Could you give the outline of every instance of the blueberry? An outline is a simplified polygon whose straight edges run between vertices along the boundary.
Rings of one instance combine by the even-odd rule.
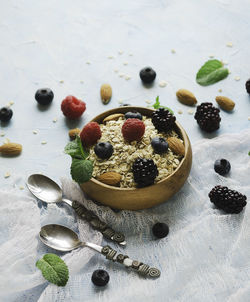
[[[94,148],[95,153],[99,158],[103,159],[107,159],[111,157],[113,153],[113,146],[108,142],[98,142]]]
[[[164,138],[158,137],[154,137],[151,142],[151,144],[155,152],[159,154],[166,153],[168,149],[168,143]]]
[[[10,108],[4,107],[0,109],[0,121],[4,122],[8,122],[12,117],[13,116],[13,112]]]
[[[250,94],[250,79],[248,79],[245,84],[246,89],[249,94]]]
[[[54,97],[54,94],[52,90],[48,88],[44,88],[37,90],[37,91],[35,95],[35,98],[37,102],[41,105],[49,105],[52,101]]]
[[[140,77],[143,82],[144,83],[148,84],[153,82],[155,80],[156,76],[156,72],[150,67],[147,67],[143,68],[140,72]]]
[[[155,224],[154,225],[152,229],[152,231],[155,237],[159,238],[163,238],[167,236],[169,232],[169,228],[168,225],[164,223],[159,223],[159,222]]]
[[[214,168],[215,172],[216,172],[221,175],[223,175],[228,174],[231,168],[230,162],[228,160],[224,159],[219,159],[217,160],[216,160],[214,164]]]
[[[108,283],[110,278],[108,272],[104,270],[100,269],[96,270],[95,270],[92,275],[91,279],[93,283],[97,286],[104,286]]]
[[[125,113],[125,119],[131,118],[135,118],[141,120],[142,120],[142,116],[141,113],[134,111],[133,112],[129,112]]]

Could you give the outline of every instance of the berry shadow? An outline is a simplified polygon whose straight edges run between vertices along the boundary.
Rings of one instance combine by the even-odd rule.
[[[1,120],[0,125],[3,129],[4,128],[10,126],[11,121],[4,122],[2,121]]]
[[[47,105],[42,105],[38,103],[37,102],[37,107],[39,111],[44,112],[42,111],[47,111],[52,105],[52,103],[51,103]]]
[[[66,125],[69,129],[78,128],[82,128],[83,122],[83,121],[82,117],[78,119],[74,120],[73,119],[71,120],[65,117],[64,121]]]
[[[154,86],[154,82],[150,83],[144,83],[142,82],[143,87],[147,89],[149,89],[153,87]]]
[[[210,133],[200,130],[200,132],[204,138],[206,138],[211,139],[219,136],[220,134],[220,132],[219,131],[215,131]]]

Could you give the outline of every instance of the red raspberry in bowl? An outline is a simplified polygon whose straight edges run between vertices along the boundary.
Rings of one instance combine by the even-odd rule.
[[[80,134],[80,137],[83,145],[86,146],[91,146],[97,143],[97,142],[101,137],[102,134],[101,131],[99,124],[96,122],[90,122],[84,126]]]
[[[136,141],[140,141],[143,136],[145,132],[145,125],[141,120],[134,118],[128,118],[124,123],[122,127],[122,133],[125,140],[129,142]]]
[[[67,118],[72,119],[76,119],[80,117],[86,109],[86,104],[82,101],[73,96],[69,95],[71,96],[67,96],[62,102],[61,105],[61,109],[63,113]]]

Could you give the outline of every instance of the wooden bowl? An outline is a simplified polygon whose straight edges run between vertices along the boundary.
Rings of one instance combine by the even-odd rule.
[[[152,207],[166,201],[177,192],[178,192],[185,182],[190,172],[192,161],[192,153],[190,141],[185,131],[180,124],[176,121],[175,130],[183,140],[185,148],[185,154],[176,170],[170,175],[153,185],[142,188],[120,188],[104,184],[93,178],[88,182],[81,184],[82,190],[91,198],[103,204],[117,209],[138,210]],[[154,110],[142,107],[127,106],[116,108],[106,111],[91,120],[102,124],[103,119],[111,114],[120,113],[125,113],[133,110],[137,111],[146,116],[151,116]]]

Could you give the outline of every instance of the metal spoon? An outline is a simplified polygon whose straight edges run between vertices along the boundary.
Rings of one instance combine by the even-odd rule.
[[[123,233],[117,232],[111,228],[104,222],[99,219],[94,213],[88,210],[82,205],[75,201],[73,201],[63,198],[62,191],[58,184],[48,177],[41,174],[34,174],[28,177],[27,186],[31,193],[39,199],[47,203],[53,203],[64,202],[72,207],[80,217],[88,221],[93,228],[101,232],[105,238],[109,239],[121,245],[126,245],[125,237]]]
[[[117,254],[117,252],[108,245],[104,246],[100,246],[93,243],[85,242],[81,242],[78,237],[76,233],[70,229],[62,225],[52,224],[42,226],[39,236],[42,242],[46,245],[54,249],[65,252],[73,250],[77,248],[84,247],[88,247],[100,253],[106,257],[106,259],[111,260],[114,262],[118,262],[122,264],[127,267],[132,268],[141,275],[146,276],[154,277],[155,278],[160,276],[160,271],[156,268],[152,268],[145,264],[141,262],[130,259],[128,256],[121,254]]]

